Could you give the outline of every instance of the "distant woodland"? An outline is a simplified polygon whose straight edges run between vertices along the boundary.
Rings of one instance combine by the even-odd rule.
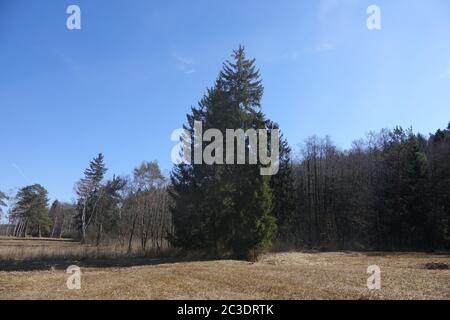
[[[174,166],[170,177],[164,177],[156,161],[142,163],[127,177],[114,176],[110,179],[105,179],[107,168],[103,154],[96,156],[80,174],[80,179],[75,185],[77,199],[75,203],[49,202],[47,190],[39,184],[23,187],[15,194],[0,193],[0,205],[9,222],[1,226],[0,233],[7,236],[24,237],[70,237],[92,245],[118,243],[131,251],[136,242],[143,252],[160,252],[169,246],[187,251],[199,251],[212,256],[252,259],[275,244],[287,248],[329,250],[450,250],[450,125],[429,135],[415,134],[411,128],[384,129],[377,133],[371,132],[365,138],[354,141],[350,149],[342,150],[335,146],[330,137],[310,137],[301,144],[298,150],[293,151],[283,135],[280,139],[280,170],[275,176],[261,176],[259,172],[261,165],[193,164],[179,164]],[[216,81],[196,107],[188,114],[185,127],[192,135],[194,121],[201,121],[205,128],[216,128],[223,131],[227,128],[284,129],[263,114],[260,102],[264,89],[254,60],[246,59],[244,48],[239,48],[225,64]]]

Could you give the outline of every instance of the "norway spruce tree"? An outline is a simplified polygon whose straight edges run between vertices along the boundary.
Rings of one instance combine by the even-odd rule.
[[[172,244],[182,248],[200,250],[216,256],[233,256],[239,258],[254,259],[263,250],[269,246],[276,232],[275,218],[271,214],[272,205],[271,201],[270,176],[262,176],[260,172],[261,164],[249,164],[249,153],[256,150],[250,150],[247,139],[246,146],[245,164],[229,164],[228,161],[208,163],[184,163],[175,166],[171,174],[172,186],[170,191],[174,204],[172,209],[175,232],[170,237]],[[196,152],[192,139],[199,133],[195,130],[195,122],[201,123],[203,132],[209,129],[217,129],[225,138],[227,129],[259,130],[267,128],[267,121],[261,110],[261,101],[263,89],[259,73],[255,66],[255,61],[246,59],[244,49],[241,47],[232,54],[233,60],[225,63],[213,87],[209,89],[197,107],[191,108],[191,113],[187,115],[187,123],[184,127],[188,134],[183,139],[192,145],[191,156]],[[214,150],[211,155],[216,157],[218,152],[223,152],[222,157],[226,158],[224,141],[223,148]],[[208,143],[202,142],[201,151],[208,152]],[[237,144],[234,140],[236,160]]]
[[[104,163],[104,157],[101,153],[91,161],[88,168],[84,172],[84,177],[77,183],[76,188],[77,196],[78,194],[77,209],[78,213],[77,218],[83,244],[86,242],[86,231],[91,221],[95,214],[95,211],[98,210],[98,205],[102,188],[102,181],[107,170]]]
[[[299,240],[295,237],[299,234],[298,225],[298,221],[296,221],[295,208],[295,196],[294,177],[292,169],[291,149],[286,139],[281,134],[280,141],[279,169],[277,174],[272,176],[270,182],[272,193],[272,211],[275,218],[277,219],[278,231],[277,239],[284,242],[289,242],[295,244]],[[271,129],[279,129],[278,124],[268,121],[267,125]]]

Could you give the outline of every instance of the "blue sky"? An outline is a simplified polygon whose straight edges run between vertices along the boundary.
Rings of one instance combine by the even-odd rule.
[[[215,79],[224,61],[239,44],[246,46],[248,56],[256,58],[265,86],[263,110],[270,118],[278,122],[293,147],[311,135],[329,135],[339,147],[345,148],[369,131],[401,125],[427,134],[445,126],[450,120],[450,2],[446,0],[402,0],[390,1],[370,0],[291,0],[287,1],[235,0],[148,1],[90,0],[78,1],[50,0],[46,1],[0,0],[0,134],[1,138],[0,189],[6,191],[34,183],[41,183],[49,190],[51,198],[70,201],[74,198],[73,187],[92,157],[103,151],[110,174],[127,174],[142,161],[156,159],[167,172],[171,169],[170,153],[175,143],[170,140],[171,131],[182,126],[190,106],[195,105]],[[374,3],[381,8],[382,31],[369,31],[366,27],[366,8]],[[80,5],[82,29],[69,31],[66,27],[66,7],[72,4]]]

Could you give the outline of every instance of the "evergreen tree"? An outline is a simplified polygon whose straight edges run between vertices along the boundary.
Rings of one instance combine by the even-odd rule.
[[[424,249],[430,247],[431,226],[432,222],[429,216],[430,211],[429,192],[429,185],[428,162],[425,151],[421,145],[420,141],[422,137],[418,137],[411,133],[406,142],[405,169],[405,176],[402,182],[404,191],[404,218],[402,222],[404,226],[402,232],[405,236],[405,246],[411,248],[417,248]]]
[[[229,253],[240,258],[255,258],[258,253],[270,244],[276,230],[275,220],[271,214],[271,192],[269,184],[270,177],[260,175],[260,165],[248,164],[249,151],[247,138],[246,143],[246,164],[235,165],[219,163],[207,164],[182,164],[175,166],[171,176],[172,184],[170,193],[174,201],[173,218],[175,232],[170,238],[174,245],[189,249],[200,249],[216,255],[222,256]],[[211,128],[219,130],[225,138],[227,129],[266,129],[266,120],[260,105],[263,89],[254,61],[245,58],[244,48],[240,47],[233,55],[234,60],[226,62],[213,88],[209,89],[206,95],[187,117],[186,129],[189,136],[183,138],[191,144],[192,157],[195,147],[192,142],[197,133],[194,129],[194,121],[200,121],[205,131]],[[214,149],[214,156],[225,149]],[[206,145],[204,142],[200,149],[205,150]],[[237,150],[235,146],[235,160]],[[223,159],[227,156],[223,153]]]
[[[91,161],[89,166],[84,173],[84,177],[77,183],[76,190],[78,197],[78,201],[77,205],[79,226],[83,244],[86,240],[86,231],[98,207],[98,203],[100,199],[102,187],[101,183],[107,170],[105,166],[103,154],[99,153],[98,156]]]
[[[99,246],[105,233],[114,234],[118,230],[119,216],[119,206],[122,200],[120,192],[126,184],[125,180],[119,177],[113,176],[113,178],[105,183],[101,188],[97,205],[96,206],[94,224],[96,231],[96,245]]]
[[[48,193],[46,189],[38,184],[27,186],[19,190],[19,191],[16,197],[16,203],[12,211],[12,217],[17,221],[19,221],[24,224],[23,236],[27,236],[29,231],[34,235],[41,237],[43,233],[48,233],[51,225],[51,220],[48,213]]]
[[[404,187],[405,167],[405,155],[407,134],[402,128],[398,127],[389,133],[388,139],[383,147],[383,161],[380,182],[377,188],[377,209],[380,215],[380,231],[384,242],[383,249],[395,249],[403,246],[403,238],[404,234],[402,230],[403,219],[405,215],[405,191]]]
[[[432,236],[432,247],[436,247],[441,244],[448,249],[450,248],[450,167],[450,122],[446,130],[438,130],[435,134],[430,137],[428,145],[428,154],[430,173],[431,212],[432,226],[432,230],[430,236]]]
[[[296,236],[300,231],[297,229],[298,223],[295,216],[295,196],[294,177],[292,169],[291,149],[286,139],[281,134],[280,141],[279,172],[271,177],[270,184],[272,191],[272,208],[273,216],[277,219],[278,231],[278,239],[282,241],[292,241],[297,242]],[[278,125],[268,120],[268,127],[271,129],[279,129]]]

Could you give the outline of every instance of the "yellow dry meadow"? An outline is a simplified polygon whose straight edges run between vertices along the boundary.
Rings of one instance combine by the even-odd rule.
[[[450,299],[450,270],[430,270],[425,267],[427,263],[450,265],[450,254],[400,253],[364,253],[348,252],[314,253],[288,252],[266,254],[256,263],[228,260],[179,262],[149,259],[147,264],[123,267],[81,267],[81,290],[68,290],[66,283],[69,276],[63,268],[53,268],[37,271],[0,271],[0,299],[243,299]],[[381,290],[367,290],[367,267],[371,265],[378,265],[381,269]],[[66,243],[65,246],[76,246]]]

